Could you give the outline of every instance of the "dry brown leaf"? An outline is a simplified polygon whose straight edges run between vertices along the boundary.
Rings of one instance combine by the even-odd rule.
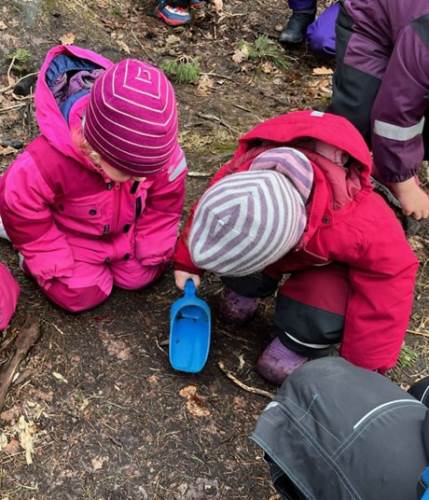
[[[186,407],[189,413],[194,416],[197,417],[206,417],[210,416],[210,411],[202,405],[200,401],[196,398],[192,399],[189,399],[186,403]]]
[[[199,79],[196,91],[196,95],[201,96],[208,96],[211,92],[212,89],[214,85],[214,81],[206,74],[203,74]]]
[[[106,457],[102,457],[98,456],[92,459],[91,460],[91,464],[94,472],[95,471],[99,470],[103,467],[104,463],[108,462],[110,458]]]
[[[223,8],[223,0],[212,0],[212,4],[215,11],[215,12],[219,13],[222,12]]]
[[[76,36],[74,33],[70,32],[65,34],[61,37],[59,39],[62,45],[70,45],[75,43],[75,40]]]
[[[261,68],[264,73],[269,74],[273,72],[275,68],[274,67],[272,63],[268,62],[263,62],[265,63],[261,64]]]
[[[184,398],[189,398],[195,396],[195,395],[197,391],[197,387],[193,385],[190,385],[183,388],[179,391],[179,395]]]
[[[61,374],[57,372],[53,371],[52,374],[56,379],[66,384],[68,384],[68,382],[66,378]]]
[[[167,36],[165,41],[167,45],[174,45],[180,42],[181,40],[181,38],[179,36],[172,34],[168,36]]]
[[[148,380],[149,383],[153,385],[158,384],[159,380],[159,379],[156,375],[153,375],[149,376],[147,380]]]
[[[320,76],[326,76],[331,75],[333,74],[333,70],[324,66],[321,67],[315,68],[314,68],[312,72],[313,75]]]
[[[0,30],[4,30],[8,28],[8,27],[1,19],[0,21]]]
[[[232,59],[235,63],[240,64],[244,61],[248,59],[249,53],[248,47],[245,45],[241,48],[236,49],[232,57]]]
[[[6,156],[12,154],[17,153],[18,150],[10,146],[8,146],[4,147],[0,146],[0,156]]]
[[[0,419],[5,422],[11,422],[17,419],[21,413],[21,407],[20,405],[16,405],[14,406],[8,410],[4,411],[0,414]]]
[[[130,54],[131,54],[131,51],[127,44],[122,40],[120,39],[116,41],[118,45],[125,53]]]
[[[32,464],[32,455],[34,452],[33,439],[33,435],[36,430],[34,424],[31,422],[27,422],[24,416],[22,414],[18,421],[17,427],[19,439],[20,446],[25,452],[26,459],[27,465]]]
[[[36,388],[33,388],[31,392],[32,396],[34,396],[36,398],[46,402],[52,402],[53,398],[53,391],[44,392]]]
[[[0,436],[0,451],[8,444],[8,440],[7,436],[3,433],[1,433]]]
[[[197,386],[192,385],[182,388],[179,392],[180,396],[187,399],[186,404],[187,409],[190,414],[196,417],[206,417],[210,416],[210,411],[204,406],[204,402],[202,398],[197,395]]]
[[[120,360],[126,360],[131,359],[132,356],[130,347],[122,340],[115,340],[113,336],[104,331],[100,331],[99,336],[107,350],[110,355],[115,357]]]
[[[5,445],[2,449],[6,454],[10,455],[14,455],[18,453],[19,453],[20,449],[19,441],[15,438],[13,438],[9,443]]]

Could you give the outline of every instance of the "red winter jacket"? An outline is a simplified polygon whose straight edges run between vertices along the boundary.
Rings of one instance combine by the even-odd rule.
[[[296,248],[265,270],[271,277],[333,262],[341,263],[347,266],[350,289],[347,304],[341,354],[353,363],[369,369],[387,370],[395,365],[407,327],[412,307],[414,285],[418,262],[405,237],[402,228],[391,210],[380,196],[373,192],[370,181],[371,159],[367,146],[357,130],[345,119],[334,115],[308,111],[299,111],[277,117],[260,124],[242,137],[232,160],[222,167],[212,179],[211,184],[232,173],[248,170],[252,161],[262,150],[288,144],[302,150],[311,160],[315,175],[311,198],[307,206],[307,226],[303,236]],[[307,138],[316,139],[330,144],[348,153],[352,157],[347,169],[339,168],[319,155],[301,148]],[[193,265],[186,243],[196,203],[175,250],[175,268],[196,273],[202,272]]]

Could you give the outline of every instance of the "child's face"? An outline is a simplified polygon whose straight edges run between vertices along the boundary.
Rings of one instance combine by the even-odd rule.
[[[97,170],[104,172],[105,175],[114,182],[123,183],[128,181],[131,179],[136,181],[140,181],[144,179],[144,177],[138,177],[129,175],[122,172],[105,161],[101,157],[89,144],[84,137],[81,130],[75,130],[71,132],[74,145],[83,153],[90,158]]]

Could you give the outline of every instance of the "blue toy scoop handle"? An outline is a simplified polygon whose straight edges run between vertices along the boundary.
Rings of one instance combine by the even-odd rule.
[[[196,292],[196,288],[194,283],[192,279],[188,279],[185,284],[184,290],[184,294],[186,297],[190,297],[195,296]]]

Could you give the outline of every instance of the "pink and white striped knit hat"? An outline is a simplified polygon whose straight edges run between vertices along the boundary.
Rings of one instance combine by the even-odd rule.
[[[90,93],[89,103],[85,112],[84,137],[95,151],[110,165],[129,175],[142,176],[159,172],[168,161],[177,147],[178,123],[176,102],[173,87],[163,72],[150,64],[134,59],[126,59],[109,68],[96,81]]]
[[[236,276],[245,276],[261,270],[278,260],[296,246],[303,234],[306,224],[306,209],[305,204],[310,196],[314,173],[310,161],[300,152],[291,148],[274,148],[263,153],[256,157],[248,171],[226,176],[207,190],[202,197],[197,207],[189,235],[188,245],[194,264],[202,269],[211,271],[219,275]]]

